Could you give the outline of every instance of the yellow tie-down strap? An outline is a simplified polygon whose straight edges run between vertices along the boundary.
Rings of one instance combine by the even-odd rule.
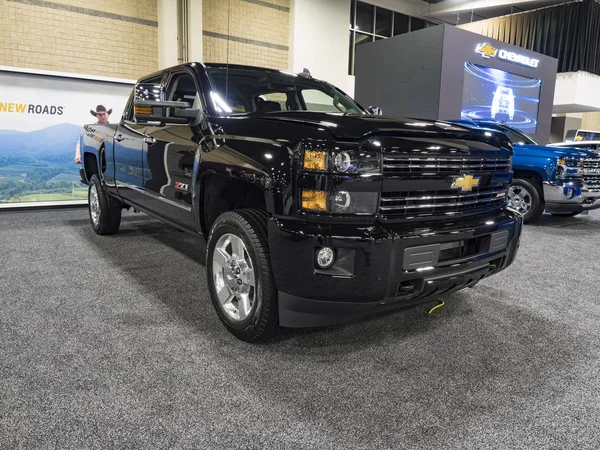
[[[439,298],[435,299],[439,302],[439,304],[431,308],[428,312],[428,314],[432,314],[435,310],[445,305],[445,303],[443,299]]]

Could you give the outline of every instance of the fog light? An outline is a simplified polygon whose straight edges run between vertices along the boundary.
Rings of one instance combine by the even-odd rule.
[[[322,269],[326,269],[332,266],[335,260],[335,255],[334,250],[328,247],[324,247],[318,251],[316,260],[318,267]]]

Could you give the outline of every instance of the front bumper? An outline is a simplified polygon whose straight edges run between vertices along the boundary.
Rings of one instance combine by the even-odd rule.
[[[545,203],[545,211],[549,213],[561,213],[578,212],[600,208],[600,192],[596,191],[589,191],[586,187],[574,182],[565,182],[553,181],[551,182],[544,182],[543,186]]]
[[[320,326],[351,321],[368,314],[388,309],[416,304],[476,284],[482,279],[502,270],[513,262],[518,248],[523,218],[519,214],[505,210],[492,217],[444,223],[436,223],[428,228],[420,224],[396,226],[378,224],[364,227],[340,225],[313,225],[293,220],[272,220],[269,224],[269,239],[272,264],[279,300],[279,320],[281,326],[292,327]],[[315,253],[324,246],[333,247],[339,257],[330,269],[320,270],[315,267]]]

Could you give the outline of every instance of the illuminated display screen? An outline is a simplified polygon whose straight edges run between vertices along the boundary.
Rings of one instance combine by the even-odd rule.
[[[466,62],[461,115],[461,119],[470,120],[490,119],[499,121],[530,134],[535,134],[537,127],[538,111],[541,83],[540,79],[526,77],[495,69]]]

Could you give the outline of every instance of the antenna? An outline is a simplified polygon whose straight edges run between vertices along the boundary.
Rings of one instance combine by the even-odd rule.
[[[228,103],[228,78],[229,62],[230,40],[230,28],[231,6],[231,0],[228,0],[228,10],[227,39],[226,62],[226,67],[225,90],[225,103]]]
[[[303,77],[312,79],[312,76],[309,70],[310,69],[304,68],[303,70],[299,75]]]

